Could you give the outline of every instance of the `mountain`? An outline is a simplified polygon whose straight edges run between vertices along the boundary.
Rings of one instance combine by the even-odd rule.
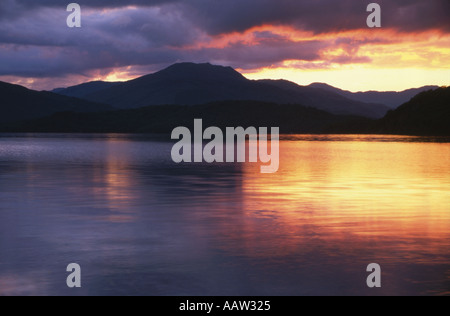
[[[0,132],[56,132],[91,133],[170,133],[175,127],[186,126],[192,130],[194,118],[202,118],[205,126],[217,126],[223,129],[229,126],[279,127],[282,134],[303,133],[370,134],[396,134],[426,136],[450,136],[450,87],[422,92],[395,110],[391,110],[384,118],[377,120],[354,116],[340,116],[316,109],[294,104],[283,105],[256,101],[224,101],[192,106],[178,105],[151,106],[134,109],[89,113],[59,112],[47,117],[12,124],[0,125]]]
[[[338,115],[353,115],[371,118],[380,118],[384,116],[390,108],[382,104],[372,103],[365,103],[344,97],[334,92],[319,88],[301,86],[289,81],[283,80],[260,80],[259,82],[281,89],[285,93],[289,93],[295,100],[301,100],[301,104],[302,104],[329,112]]]
[[[330,126],[339,124],[344,125],[348,122],[365,120],[361,118],[335,115],[319,110],[298,105],[283,105],[254,101],[223,101],[201,105],[188,106],[178,105],[151,106],[135,109],[112,111],[101,113],[78,113],[68,112],[58,113],[48,117],[8,126],[3,126],[0,130],[4,132],[41,132],[94,133],[171,133],[173,129],[179,126],[186,126],[192,130],[194,119],[202,117],[204,126],[216,126],[224,129],[229,126],[257,127],[280,127],[280,132],[285,134],[294,133],[320,133],[324,131]]]
[[[72,93],[71,95],[84,98],[91,101],[108,104],[117,108],[126,109],[137,108],[146,106],[171,104],[178,105],[195,105],[227,100],[240,101],[258,101],[282,104],[301,104],[308,107],[312,107],[340,115],[356,115],[377,118],[381,118],[390,109],[380,104],[370,104],[349,99],[334,92],[312,87],[303,87],[293,83],[283,84],[273,81],[257,81],[249,80],[232,68],[205,64],[182,63],[173,65],[161,71],[126,82],[115,84],[111,87],[98,83],[89,83],[81,87],[73,87],[62,91],[58,89],[57,93]],[[92,93],[85,93],[91,89]],[[81,94],[76,90],[82,90]]]
[[[317,88],[333,92],[350,99],[362,102],[371,103],[380,103],[387,106],[391,109],[394,109],[406,102],[407,102],[416,95],[422,92],[439,88],[438,86],[426,86],[419,88],[414,89],[410,89],[400,92],[395,92],[391,91],[385,92],[371,91],[354,93],[349,91],[339,89],[329,85],[322,83],[314,83],[308,86],[310,87]]]
[[[114,87],[120,84],[122,82],[111,82],[95,81],[85,83],[67,88],[58,88],[51,91],[51,92],[71,97],[86,98],[90,94],[109,88]]]
[[[446,87],[420,93],[409,101],[401,106],[397,109],[388,113],[384,118],[376,122],[372,131],[376,133],[391,134],[417,135],[432,136],[450,136],[450,87]]]
[[[40,92],[28,89],[24,87],[7,83],[0,82],[0,123],[5,123],[23,120],[27,120],[44,117],[59,112],[69,111],[78,112],[86,112],[105,111],[112,110],[112,106],[92,102],[75,98],[68,97],[48,92]]]

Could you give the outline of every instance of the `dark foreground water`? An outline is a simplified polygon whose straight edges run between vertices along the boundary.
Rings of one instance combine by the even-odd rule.
[[[425,138],[366,136],[291,136],[280,144],[280,171],[275,174],[259,174],[259,166],[251,164],[233,164],[211,165],[202,164],[176,165],[170,159],[171,144],[163,139],[139,136],[99,135],[0,135],[0,295],[30,294],[47,295],[123,295],[301,295],[322,294],[403,295],[407,294],[450,295],[450,144]],[[67,265],[74,262],[82,266],[82,289],[68,289],[66,285]],[[370,289],[366,287],[367,265],[374,262],[382,266],[382,289]]]

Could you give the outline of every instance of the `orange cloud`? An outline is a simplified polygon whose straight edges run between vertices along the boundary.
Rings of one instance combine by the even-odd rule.
[[[301,84],[306,84],[317,81],[327,82],[353,90],[368,90],[372,89],[391,90],[399,90],[427,84],[448,85],[450,81],[450,35],[437,30],[412,33],[402,32],[391,29],[364,29],[331,33],[317,34],[301,31],[291,27],[266,25],[253,28],[241,33],[232,33],[211,38],[208,42],[198,43],[189,49],[212,48],[225,49],[239,43],[243,45],[264,47],[260,43],[267,43],[273,38],[283,41],[295,43],[303,43],[309,41],[315,41],[323,43],[323,48],[318,49],[318,56],[315,60],[295,59],[290,58],[259,68],[251,69],[245,68],[237,69],[252,79],[288,79]],[[359,84],[354,84],[354,78],[365,78],[373,78],[362,86],[363,79],[359,79]]]
[[[236,45],[243,47],[260,47],[264,50],[264,45],[274,41],[290,43],[306,43],[314,41],[324,44],[318,48],[316,60],[292,59],[284,59],[264,67],[250,68],[236,68],[250,79],[286,79],[302,84],[307,84],[318,81],[355,91],[376,89],[381,90],[401,90],[417,86],[432,84],[441,85],[448,85],[450,80],[450,35],[435,30],[417,33],[404,33],[389,29],[367,29],[321,34],[315,34],[284,26],[264,25],[250,29],[241,33],[237,32],[221,35],[208,37],[192,45],[183,47],[178,49],[195,51],[215,49],[225,51],[228,47],[232,51]],[[114,69],[106,73],[99,74],[94,80],[117,81],[123,81],[133,79],[140,75],[133,66]]]

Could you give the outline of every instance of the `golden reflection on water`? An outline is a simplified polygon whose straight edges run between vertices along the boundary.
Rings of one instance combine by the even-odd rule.
[[[105,142],[105,153],[107,158],[103,164],[94,169],[93,182],[97,183],[94,194],[98,197],[98,200],[108,202],[102,207],[106,207],[110,210],[110,214],[98,219],[113,223],[121,223],[132,222],[136,220],[136,215],[131,210],[134,201],[138,200],[139,196],[133,188],[139,185],[137,174],[130,168],[131,162],[131,143],[129,141],[118,139],[112,137]]]
[[[280,143],[280,169],[278,173],[265,175],[261,173],[257,165],[245,164],[243,177],[244,205],[248,225],[247,248],[249,252],[259,249],[254,255],[285,255],[299,250],[299,245],[308,246],[303,243],[323,244],[328,243],[352,243],[357,250],[359,243],[395,240],[394,246],[399,251],[448,255],[450,246],[450,144],[430,143],[366,142],[360,140],[331,142],[317,141],[284,141]],[[277,224],[264,227],[264,219],[270,219]],[[379,252],[390,251],[388,243]],[[263,247],[259,246],[263,239],[268,241]],[[440,260],[435,255],[432,260]]]
[[[2,144],[3,151],[10,150],[12,154],[4,154],[0,177],[1,192],[0,215],[0,295],[41,293],[60,293],[59,287],[66,276],[59,263],[74,260],[93,263],[89,268],[93,275],[103,266],[105,281],[91,277],[88,281],[94,288],[84,287],[91,293],[116,293],[109,280],[125,286],[126,293],[148,293],[149,289],[159,294],[283,294],[374,294],[365,285],[367,263],[378,262],[383,269],[383,294],[449,294],[450,272],[450,143],[429,143],[412,138],[391,136],[304,136],[291,136],[280,143],[280,171],[274,174],[262,174],[258,164],[197,164],[175,165],[170,160],[170,143],[140,142],[112,137],[106,141],[86,140],[59,141],[44,139],[36,141],[32,152],[21,152],[22,141]],[[41,262],[40,269],[36,269],[36,262]],[[247,286],[241,293],[235,291]],[[130,275],[139,276],[132,281]]]

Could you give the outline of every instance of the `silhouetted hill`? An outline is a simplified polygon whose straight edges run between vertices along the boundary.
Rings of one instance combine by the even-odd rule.
[[[95,81],[85,83],[67,88],[59,88],[55,89],[51,92],[67,96],[81,98],[86,98],[90,94],[98,92],[108,88],[110,88],[118,85],[122,82],[111,82]]]
[[[446,87],[420,93],[409,101],[401,106],[397,109],[388,113],[384,118],[376,122],[372,131],[376,133],[391,134],[413,135],[434,136],[450,136],[450,87]]]
[[[342,115],[355,115],[373,118],[380,118],[384,116],[390,108],[382,104],[372,103],[366,103],[350,99],[342,96],[334,92],[318,88],[301,86],[289,81],[283,80],[260,80],[260,82],[282,89],[286,93],[292,94],[297,100],[302,100],[301,104],[303,104],[335,114]]]
[[[391,91],[385,92],[372,91],[362,92],[358,92],[354,93],[349,91],[339,89],[324,83],[314,83],[308,86],[311,87],[318,88],[333,92],[350,99],[362,102],[371,103],[376,103],[385,105],[391,109],[394,109],[408,101],[417,94],[421,92],[439,88],[438,86],[425,86],[420,88],[412,89],[404,90],[406,91],[396,92]]]
[[[396,134],[434,136],[450,136],[450,88],[441,88],[431,91],[422,92],[395,110],[390,111],[384,118],[376,120],[355,116],[337,115],[313,108],[295,104],[283,105],[259,101],[227,101],[213,102],[202,105],[172,105],[150,106],[136,109],[120,110],[113,110],[108,106],[92,103],[47,92],[36,92],[23,87],[0,82],[0,95],[3,100],[0,107],[0,132],[50,132],[153,133],[170,133],[175,127],[182,126],[192,127],[195,118],[203,118],[205,126],[217,126],[223,128],[230,126],[280,127],[280,132],[286,134],[293,133]],[[290,86],[289,82],[276,82]],[[29,121],[14,122],[25,119]]]
[[[355,120],[355,117],[341,116],[334,115],[323,111],[298,105],[282,105],[253,101],[224,101],[204,105],[190,106],[175,105],[151,106],[137,109],[123,110],[100,113],[74,113],[70,112],[54,114],[50,117],[35,120],[3,128],[2,132],[41,132],[94,133],[171,133],[175,127],[182,126],[193,128],[194,119],[202,117],[205,127],[217,126],[223,129],[230,126],[257,127],[280,127],[281,133],[320,133],[326,130],[328,126]]]
[[[112,106],[95,103],[84,100],[64,96],[48,92],[41,92],[30,90],[24,87],[7,83],[0,82],[0,123],[15,122],[13,121],[27,120],[44,117],[59,112],[69,111],[78,112],[91,112],[112,110]]]
[[[183,63],[174,65],[162,71],[130,81],[121,83],[92,82],[56,91],[60,94],[34,91],[21,86],[0,82],[0,121],[4,131],[55,132],[147,132],[170,133],[176,126],[191,126],[194,118],[202,118],[206,124],[224,128],[228,126],[279,126],[282,133],[369,133],[423,135],[450,135],[450,88],[441,88],[420,93],[394,111],[389,111],[385,117],[377,121],[372,121],[366,117],[379,117],[386,109],[383,105],[366,103],[352,100],[341,95],[358,95],[362,98],[383,97],[390,100],[405,98],[418,89],[411,89],[400,93],[386,92],[371,92],[355,94],[323,84],[315,84],[305,87],[283,80],[249,80],[231,68],[204,64]],[[76,95],[120,106],[134,108],[116,111],[109,105],[66,96],[59,94]],[[144,104],[148,106],[133,109]]]
[[[172,66],[159,72],[109,87],[98,89],[98,83],[89,83],[81,88],[82,94],[76,93],[77,86],[66,90],[56,90],[60,93],[75,92],[75,96],[82,97],[92,101],[109,104],[117,108],[127,109],[155,105],[173,104],[178,105],[196,105],[210,102],[234,100],[241,101],[254,101],[271,102],[281,104],[299,104],[327,111],[334,114],[347,115],[357,115],[378,118],[383,117],[388,109],[385,105],[373,104],[368,104],[346,98],[336,93],[310,87],[304,87],[291,83],[289,88],[270,81],[255,81],[249,80],[230,67],[215,66],[208,64],[181,63]],[[95,91],[91,93],[84,93],[91,88]]]

